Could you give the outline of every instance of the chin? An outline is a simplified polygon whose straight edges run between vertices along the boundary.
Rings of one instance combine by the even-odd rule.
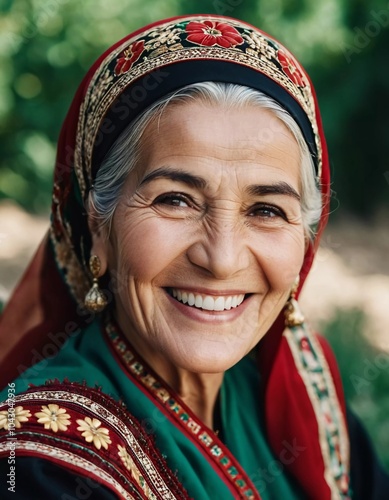
[[[200,348],[185,349],[184,352],[176,353],[171,357],[172,363],[183,369],[193,373],[221,373],[226,371],[240,361],[250,350],[238,349],[233,345],[230,349],[214,347],[212,349]]]

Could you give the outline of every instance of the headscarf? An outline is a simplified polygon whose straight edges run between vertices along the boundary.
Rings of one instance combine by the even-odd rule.
[[[102,160],[114,141],[129,123],[158,99],[186,85],[206,81],[224,82],[244,85],[261,91],[279,102],[298,123],[313,159],[322,194],[322,212],[315,238],[309,245],[300,275],[300,290],[308,273],[328,216],[330,182],[328,156],[316,97],[310,78],[291,53],[276,40],[251,25],[224,16],[185,16],[165,20],[149,25],[122,39],[105,52],[94,64],[83,80],[74,98],[60,134],[55,169],[50,229],[4,311],[0,321],[1,380],[5,383],[46,354],[44,350],[49,338],[60,336],[62,341],[83,325],[85,312],[83,308],[84,296],[92,283],[87,264],[89,258],[91,241],[84,204]],[[348,498],[348,446],[343,396],[336,364],[328,347],[305,327],[286,329],[281,313],[258,347],[258,361],[263,383],[263,393],[257,396],[263,399],[268,439],[276,456],[281,457],[285,448],[292,447],[296,459],[285,465],[311,499]]]

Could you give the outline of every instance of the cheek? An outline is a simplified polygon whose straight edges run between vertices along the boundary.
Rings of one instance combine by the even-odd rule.
[[[183,232],[171,221],[166,221],[150,216],[146,218],[138,218],[134,217],[131,223],[122,224],[121,228],[115,228],[116,238],[113,247],[113,255],[111,260],[112,266],[120,273],[125,273],[128,278],[132,277],[143,282],[150,282],[168,267],[170,263],[184,251],[189,238],[183,236]]]
[[[271,290],[281,293],[289,291],[296,279],[301,269],[304,260],[305,250],[305,246],[304,233],[302,228],[293,228],[293,229],[275,234],[262,235],[261,241],[258,244],[258,248],[262,250],[257,253],[263,272],[269,284]]]

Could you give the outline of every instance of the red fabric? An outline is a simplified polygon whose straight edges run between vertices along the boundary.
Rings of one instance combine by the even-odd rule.
[[[341,377],[335,357],[333,352],[327,340],[323,336],[318,335],[318,339],[330,368],[335,387],[339,401],[342,406],[343,414],[346,415],[346,409],[345,400],[342,382]]]
[[[330,500],[330,491],[323,477],[324,466],[319,444],[317,422],[303,382],[297,371],[287,341],[281,338],[284,327],[284,315],[280,315],[259,346],[258,357],[264,381],[264,399],[268,437],[276,455],[280,454],[287,443],[305,448],[288,467],[310,498]],[[43,242],[0,319],[0,381],[2,386],[19,374],[23,366],[28,367],[34,360],[34,350],[42,353],[45,345],[50,341],[49,333],[63,332],[70,320],[81,327],[84,319],[77,311],[76,305],[58,271],[46,238]],[[56,164],[54,194],[62,197],[63,205],[70,194],[72,165],[79,109],[91,79],[103,59],[124,41],[160,23],[154,23],[126,37],[107,50],[94,64],[80,85],[66,118],[60,136]],[[317,121],[322,143],[322,183],[323,212],[315,241],[309,246],[300,275],[300,290],[308,274],[328,217],[330,185],[330,174],[327,151],[316,97],[312,90],[315,100]],[[328,346],[322,343],[325,356],[332,372],[340,401],[344,411],[344,402],[340,379],[334,358]],[[310,82],[309,77],[298,69],[287,66],[295,77]],[[195,40],[206,45],[219,41],[222,36]],[[126,63],[133,64],[138,56],[135,50]],[[232,35],[220,28],[223,36]],[[240,42],[234,33],[234,43]],[[223,21],[230,18],[216,16]],[[134,47],[139,51],[142,47]]]
[[[219,46],[228,48],[243,43],[243,39],[235,28],[225,23],[208,21],[202,22],[191,22],[186,26],[186,30],[189,34],[188,39],[189,40],[200,45],[209,46],[219,45]]]
[[[45,346],[53,344],[47,335],[63,329],[70,320],[75,317],[74,304],[68,293],[66,285],[57,271],[53,256],[48,246],[46,237],[38,249],[30,265],[23,276],[4,312],[0,319],[0,379],[2,388],[10,381],[16,378],[28,367],[40,361],[44,356]]]
[[[269,442],[278,457],[285,448],[285,442],[289,444],[295,443],[300,446],[305,448],[288,467],[290,471],[298,480],[303,487],[309,498],[314,498],[318,500],[327,500],[331,498],[331,493],[327,484],[323,479],[324,465],[318,437],[318,427],[314,412],[303,382],[296,369],[287,341],[281,338],[284,327],[284,317],[280,316],[264,339],[258,353],[258,357],[262,373],[265,379],[265,402],[266,420]],[[322,156],[323,167],[321,181],[323,207],[322,214],[315,240],[306,253],[303,266],[300,275],[300,291],[312,265],[313,259],[319,245],[320,239],[328,220],[330,197],[330,172],[328,154],[317,100],[311,81],[309,80],[315,100],[317,121],[323,149]],[[334,380],[342,407],[345,416],[345,404],[336,362],[329,346],[325,343],[324,353],[333,375],[338,374]]]

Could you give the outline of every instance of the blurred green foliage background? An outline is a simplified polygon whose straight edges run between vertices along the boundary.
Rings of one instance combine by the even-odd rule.
[[[389,121],[387,107],[389,91],[389,3],[380,0],[113,0],[0,0],[0,198],[11,198],[31,212],[47,212],[50,204],[52,175],[59,129],[78,85],[90,65],[110,45],[137,28],[161,18],[190,13],[216,13],[239,18],[255,25],[272,34],[289,48],[306,67],[316,87],[330,152],[335,209],[341,199],[341,212],[350,212],[368,220],[388,203],[389,183]],[[382,459],[389,469],[388,413],[389,409],[389,385],[388,368],[380,369],[374,380],[367,380],[364,371],[367,359],[374,363],[378,355],[362,338],[363,318],[358,311],[341,314],[324,328],[335,350],[345,384],[346,395],[352,406],[363,419],[374,438]]]
[[[78,84],[94,59],[113,43],[138,27],[161,18],[182,14],[203,12],[235,16],[260,27],[286,44],[306,66],[317,89],[330,151],[333,174],[333,187],[344,208],[369,218],[388,199],[389,167],[387,163],[389,144],[387,139],[389,120],[385,107],[389,89],[389,67],[387,63],[389,40],[389,4],[380,0],[213,0],[112,0],[1,0],[0,25],[0,197],[12,198],[30,211],[40,212],[49,206],[51,178],[59,129]]]

